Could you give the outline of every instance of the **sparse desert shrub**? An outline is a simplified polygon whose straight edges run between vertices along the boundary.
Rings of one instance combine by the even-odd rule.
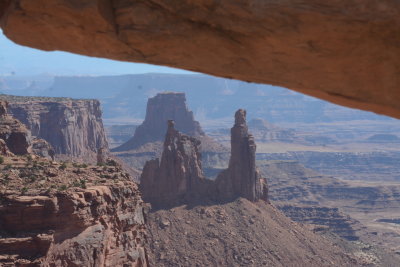
[[[114,160],[111,159],[107,160],[107,161],[106,165],[111,166],[116,166],[119,164]]]
[[[28,189],[27,187],[23,187],[21,190],[21,195],[23,195],[27,193]]]
[[[0,156],[0,164],[3,164],[4,162],[4,157],[2,156]]]
[[[12,165],[11,164],[7,164],[4,168],[3,170],[8,170],[12,168]]]
[[[79,187],[83,189],[84,189],[88,188],[86,186],[86,180],[82,179],[78,180],[80,181],[75,181],[73,184],[74,187]]]
[[[67,168],[67,164],[64,162],[60,165],[59,169],[64,170]]]
[[[67,188],[67,185],[64,184],[62,185],[58,188],[60,190],[58,191],[63,191],[67,190],[68,186]]]

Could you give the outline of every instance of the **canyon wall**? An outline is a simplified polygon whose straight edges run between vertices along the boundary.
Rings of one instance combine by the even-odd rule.
[[[49,51],[60,50],[91,56],[163,65],[248,81],[279,85],[340,104],[394,116],[400,117],[398,86],[400,82],[398,72],[400,65],[398,59],[400,52],[399,40],[400,4],[396,1],[388,0],[376,1],[340,0],[323,3],[319,0],[257,1],[229,0],[215,1],[181,1],[173,3],[165,0],[149,1],[130,1],[122,0],[110,1],[90,0],[82,2],[70,0],[56,1],[6,0],[0,4],[0,26],[7,37],[17,43]]]
[[[30,152],[31,138],[31,134],[23,124],[18,120],[8,114],[7,113],[9,107],[7,101],[0,101],[0,139],[4,140],[9,150],[13,153],[18,155],[22,155],[26,154]]]
[[[106,137],[102,122],[100,104],[98,100],[79,100],[64,98],[19,97],[2,95],[1,99],[6,99],[9,103],[9,111],[13,116],[21,121],[31,131],[32,135],[45,140],[53,147],[56,154],[93,161],[95,161],[97,150],[101,148],[108,148]]]

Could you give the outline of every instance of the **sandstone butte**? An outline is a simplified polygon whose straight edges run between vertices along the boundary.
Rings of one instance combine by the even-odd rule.
[[[179,1],[155,0],[146,1],[130,0],[88,0],[84,1],[66,0],[6,0],[0,2],[0,25],[5,35],[16,43],[48,51],[61,50],[79,54],[135,62],[142,62],[174,67],[253,82],[272,84],[285,87],[339,104],[372,111],[400,118],[399,70],[400,40],[400,2],[390,0],[340,0],[332,1],[310,0],[262,1],[229,0],[213,1],[205,0],[191,1],[187,0]]]
[[[151,203],[154,208],[160,208],[169,207],[185,203],[187,204],[211,202],[228,202],[237,198],[242,197],[254,202],[260,200],[268,201],[268,190],[266,180],[262,178],[256,166],[255,156],[256,148],[253,136],[249,134],[246,122],[246,111],[240,108],[235,114],[235,123],[231,130],[231,154],[228,168],[220,173],[215,180],[209,180],[203,175],[199,140],[181,133],[174,128],[174,121],[169,120],[161,159],[156,159],[146,162],[140,180],[140,187],[144,201]]]

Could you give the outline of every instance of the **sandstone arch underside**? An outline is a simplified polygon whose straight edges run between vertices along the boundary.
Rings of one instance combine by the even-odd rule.
[[[340,104],[376,112],[400,118],[400,2],[395,0],[186,0],[179,1],[153,0],[1,0],[0,5],[0,25],[7,37],[17,43],[44,50],[61,50],[86,55],[135,62],[142,62],[163,65],[248,81],[282,86]]]

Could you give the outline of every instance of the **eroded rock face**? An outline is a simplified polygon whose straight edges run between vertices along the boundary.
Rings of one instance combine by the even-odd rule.
[[[127,263],[131,266],[148,266],[145,251],[143,247],[145,228],[142,202],[135,187],[131,184],[123,186],[98,186],[74,192],[59,193],[53,196],[11,196],[2,200],[0,218],[2,222],[1,229],[2,233],[6,233],[0,240],[0,263],[19,264],[34,264],[28,266],[122,266]]]
[[[161,160],[157,159],[146,162],[141,177],[141,182],[140,187],[144,201],[152,203],[154,206],[171,205],[192,201],[197,197],[202,194],[206,181],[203,175],[201,165],[201,155],[199,150],[200,142],[196,139],[180,133],[174,127],[174,121],[169,120]]]
[[[9,101],[9,112],[27,126],[34,136],[46,140],[54,149],[55,154],[84,159],[88,161],[96,162],[97,150],[108,146],[102,122],[100,104],[98,100],[75,100],[67,98],[51,98],[29,97],[1,96]]]
[[[188,110],[186,103],[186,98],[184,93],[178,93],[169,92],[165,93],[160,93],[148,100],[145,121],[139,126],[138,126],[133,137],[125,143],[112,150],[115,151],[122,151],[134,149],[144,144],[163,140],[166,129],[166,121],[170,120],[174,120],[176,129],[183,133],[192,136],[196,136],[200,137],[205,135],[198,122],[194,120],[193,112]]]
[[[7,114],[7,109],[8,103],[5,101],[0,101],[0,139],[4,140],[9,150],[13,153],[17,155],[22,155],[26,154],[30,152],[31,138],[30,132],[27,129],[20,121]]]
[[[146,239],[146,229],[144,215],[146,209],[136,185],[118,164],[99,166],[81,164],[61,163],[38,157],[4,156],[4,164],[0,164],[1,173],[0,186],[0,266],[46,266],[50,267],[75,266],[97,266],[101,267],[116,266],[122,266],[143,267],[148,266],[146,253],[144,246]]]
[[[73,0],[55,1],[7,0],[0,3],[0,24],[5,34],[16,43],[46,50],[62,50],[87,55],[127,61],[165,65],[248,81],[279,85],[340,104],[400,117],[399,77],[398,73],[400,48],[398,44],[400,3],[388,0],[376,1],[341,0],[326,2],[322,5],[320,0],[259,1],[227,0],[217,1],[181,1],[173,3],[167,0],[135,1],[120,0],[110,1],[91,0],[79,2]]]
[[[268,190],[265,179],[262,178],[255,165],[255,150],[256,148],[253,137],[248,133],[245,116],[246,112],[243,110],[238,110],[235,115],[235,125],[231,131],[231,155],[229,167],[220,174],[215,181],[209,180],[204,177],[201,166],[200,142],[195,138],[182,134],[174,129],[174,122],[170,120],[168,124],[161,161],[157,159],[149,161],[145,164],[140,180],[141,182],[140,187],[145,201],[150,202],[153,206],[158,207],[174,205],[196,201],[229,201],[239,197],[244,197],[251,201],[263,200],[268,201]]]
[[[216,182],[218,190],[218,194],[228,199],[230,198],[243,197],[253,201],[261,199],[268,200],[268,191],[265,179],[262,178],[255,164],[255,157],[256,147],[253,136],[248,133],[248,128],[246,122],[246,111],[240,108],[235,114],[235,123],[231,130],[231,155],[228,169],[224,171],[217,177]]]
[[[32,140],[32,153],[39,156],[54,160],[55,152],[53,148],[46,140],[38,138],[36,138]]]

